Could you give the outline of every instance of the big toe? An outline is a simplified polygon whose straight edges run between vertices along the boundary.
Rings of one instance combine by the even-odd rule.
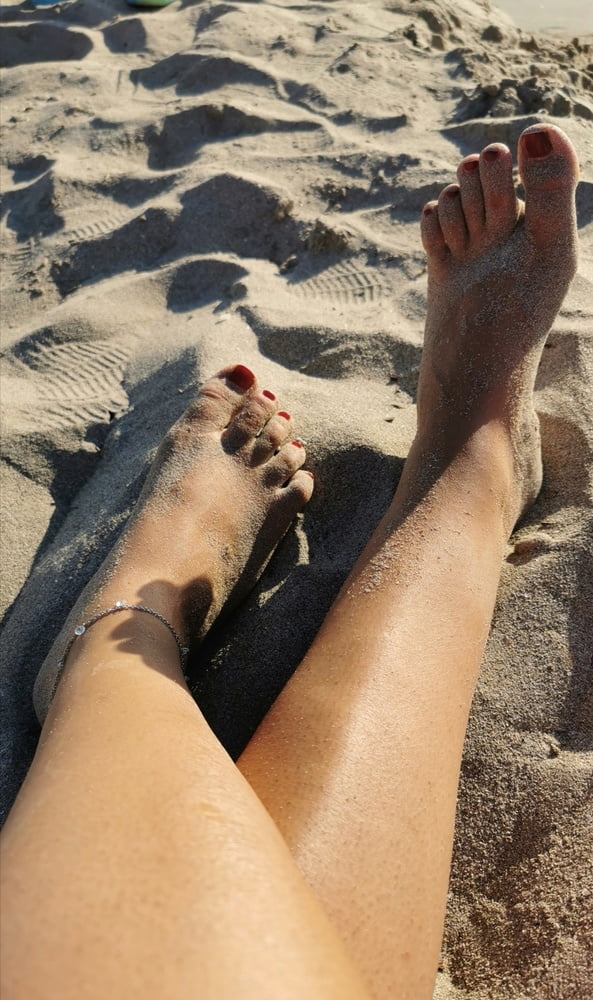
[[[518,161],[520,174],[525,190],[525,229],[537,246],[575,243],[576,229],[574,194],[579,175],[578,161],[575,150],[567,136],[558,127],[548,124],[538,124],[526,129],[520,137],[518,149]]]
[[[216,430],[221,431],[228,426],[233,416],[242,405],[246,396],[251,393],[256,385],[256,377],[246,366],[239,364],[226,367],[201,385],[199,393],[182,418],[185,423],[198,423],[203,431]]]

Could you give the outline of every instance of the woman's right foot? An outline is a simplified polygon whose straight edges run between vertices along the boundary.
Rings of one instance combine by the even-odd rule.
[[[428,256],[428,302],[425,340],[418,395],[418,432],[423,441],[440,441],[446,452],[459,446],[481,428],[496,421],[509,435],[512,448],[511,497],[507,497],[505,523],[508,532],[539,491],[542,477],[538,421],[533,409],[533,386],[544,343],[576,270],[577,246],[574,193],[578,177],[578,161],[567,135],[553,125],[532,125],[521,134],[518,147],[519,170],[525,191],[525,204],[515,196],[511,152],[498,142],[462,160],[457,171],[458,183],[445,187],[437,201],[426,204],[422,218],[422,241]]]
[[[83,592],[42,667],[35,689],[35,708],[42,721],[61,675],[62,659],[68,653],[75,627],[119,602],[150,607],[171,624],[184,645],[203,638],[223,608],[240,601],[255,583],[269,557],[313,492],[312,474],[302,469],[306,455],[302,442],[295,436],[291,416],[281,409],[274,393],[258,386],[255,375],[242,364],[227,368],[203,384],[196,398],[166,436],[157,453],[136,508],[119,541]],[[131,609],[103,618],[88,631],[90,638],[131,618],[141,631],[165,629],[153,617]],[[78,648],[88,639],[75,639]]]

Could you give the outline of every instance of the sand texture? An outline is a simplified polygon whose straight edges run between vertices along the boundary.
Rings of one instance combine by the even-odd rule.
[[[459,157],[494,139],[514,144],[523,127],[545,117],[564,128],[580,150],[583,173],[578,198],[581,267],[545,349],[537,389],[545,465],[544,490],[508,545],[493,628],[472,712],[462,774],[455,855],[438,1000],[588,1000],[593,976],[593,38],[575,43],[523,33],[487,2],[422,0],[180,2],[162,10],[135,10],[119,0],[80,0],[37,11],[28,0],[2,11],[3,99],[2,150],[2,412],[3,806],[8,809],[34,752],[38,732],[30,692],[44,654],[82,587],[108,550],[137,496],[151,453],[201,380],[228,362],[243,361],[275,390],[296,419],[318,481],[315,497],[272,561],[256,593],[209,641],[204,661],[191,667],[196,696],[227,749],[237,755],[306,650],[342,581],[388,503],[414,432],[416,387],[426,295],[426,266],[418,235],[418,211],[453,175]]]

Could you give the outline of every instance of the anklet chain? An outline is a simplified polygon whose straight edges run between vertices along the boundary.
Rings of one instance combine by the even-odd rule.
[[[105,617],[121,612],[130,610],[143,612],[154,617],[166,626],[176,641],[180,656],[182,669],[185,670],[186,661],[190,648],[184,645],[181,638],[171,623],[159,612],[147,606],[138,604],[130,604],[123,600],[117,600],[114,605],[97,613],[75,627],[58,665],[58,670],[52,693],[52,699],[69,653],[76,639],[85,634],[88,629]]]

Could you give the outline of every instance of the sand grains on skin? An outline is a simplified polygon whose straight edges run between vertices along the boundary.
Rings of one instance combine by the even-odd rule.
[[[517,156],[525,193],[525,203],[515,195],[511,152],[502,144],[490,144],[479,154],[463,158],[457,170],[458,183],[445,187],[437,200],[426,204],[422,214],[422,237],[429,261],[429,299],[425,335],[424,359],[419,388],[419,422],[437,398],[439,405],[462,414],[472,432],[479,426],[472,415],[478,413],[483,399],[483,418],[510,420],[518,493],[505,521],[508,532],[540,492],[542,473],[539,426],[532,402],[536,376],[547,336],[577,269],[577,239],[574,194],[579,174],[577,156],[569,140],[559,128],[544,125],[527,128],[519,138]],[[471,395],[465,390],[468,375],[474,388]]]
[[[493,629],[467,738],[440,997],[506,999],[585,995],[592,975],[576,943],[585,939],[586,893],[593,891],[585,774],[593,744],[590,705],[591,518],[593,229],[590,54],[585,44],[521,32],[495,6],[466,0],[456,5],[340,1],[299,9],[262,0],[256,4],[189,3],[159,13],[131,11],[114,23],[112,5],[63,5],[59,32],[22,30],[24,25],[56,23],[56,12],[5,7],[2,26],[34,39],[34,60],[5,69],[2,142],[4,365],[1,400],[10,431],[2,465],[3,665],[2,813],[6,813],[35,749],[38,731],[30,703],[34,677],[78,594],[106,556],[135,501],[151,452],[185,408],[194,385],[238,357],[288,400],[319,484],[312,502],[277,553],[257,590],[228,622],[191,685],[210,721],[229,751],[236,757],[298,662],[392,493],[412,438],[426,296],[425,258],[418,243],[417,218],[425,201],[436,198],[459,158],[492,143],[515,149],[520,132],[543,118],[563,127],[581,152],[582,182],[576,194],[581,255],[578,275],[543,352],[535,391],[546,476],[538,499],[511,539]],[[348,238],[340,251],[313,237],[329,229]]]
[[[292,420],[271,390],[260,387],[253,372],[241,364],[227,367],[202,385],[196,398],[167,434],[157,453],[133,515],[120,538],[75,605],[42,668],[35,684],[35,707],[42,723],[67,663],[64,657],[80,624],[123,601],[150,607],[169,622],[183,644],[202,639],[231,598],[237,604],[253,586],[276,546],[313,493],[313,476],[302,468],[307,456],[301,440],[295,438]]]

